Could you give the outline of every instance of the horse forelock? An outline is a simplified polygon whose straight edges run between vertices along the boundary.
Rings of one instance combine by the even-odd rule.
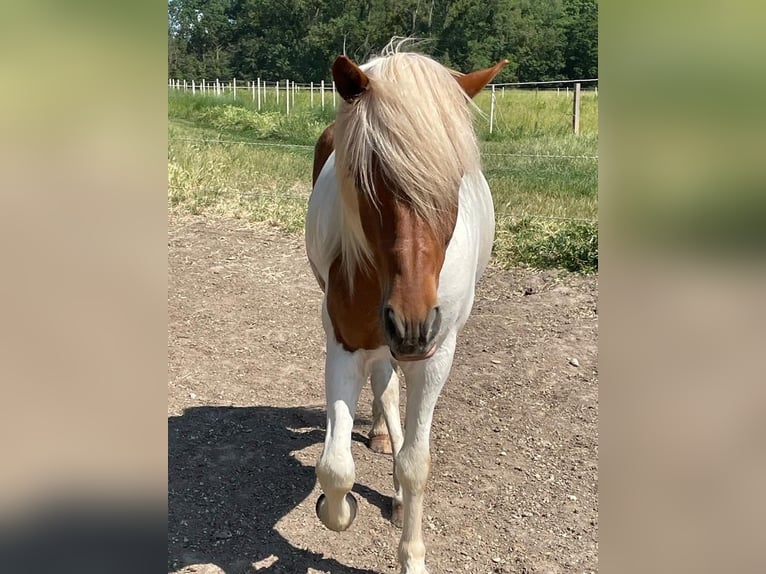
[[[409,203],[420,218],[435,229],[442,227],[447,215],[456,209],[460,182],[463,175],[480,171],[479,151],[473,127],[472,102],[456,82],[451,71],[424,55],[408,52],[394,52],[374,59],[362,67],[370,82],[370,87],[357,101],[340,103],[336,123],[336,160],[346,219],[341,243],[347,274],[351,278],[356,267],[369,261],[369,251],[359,218],[359,194],[364,194],[373,205],[379,203],[373,181],[377,172],[388,185],[390,191]]]

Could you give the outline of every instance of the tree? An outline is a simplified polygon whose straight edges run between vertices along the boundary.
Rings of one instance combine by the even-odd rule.
[[[597,0],[567,0],[565,5],[566,19],[565,35],[566,39],[565,62],[565,74],[571,79],[584,78],[598,78],[598,7]]]
[[[168,73],[173,77],[194,78],[251,78],[288,79],[304,82],[328,79],[331,64],[336,54],[343,53],[363,63],[376,53],[394,36],[410,36],[426,40],[417,48],[447,65],[464,72],[489,66],[504,58],[511,60],[496,81],[568,79],[597,76],[598,16],[597,0],[402,0],[394,3],[389,0],[168,0]]]

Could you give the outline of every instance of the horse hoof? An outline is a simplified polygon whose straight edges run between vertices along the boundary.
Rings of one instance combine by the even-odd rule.
[[[403,522],[403,506],[401,502],[398,502],[394,499],[392,499],[392,508],[391,521],[397,528],[402,528]]]
[[[340,532],[349,528],[353,523],[356,517],[358,508],[358,504],[355,497],[349,492],[344,496],[349,507],[349,519],[345,522],[339,522],[330,520],[326,513],[326,496],[323,492],[317,500],[315,510],[317,516],[326,527],[334,531]]]
[[[387,454],[389,455],[393,453],[392,446],[389,435],[385,434],[377,435],[369,437],[369,448],[374,452],[380,454]]]

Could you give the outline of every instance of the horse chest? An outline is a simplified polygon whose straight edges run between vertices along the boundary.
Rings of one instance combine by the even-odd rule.
[[[331,265],[328,277],[327,294],[327,309],[333,328],[336,340],[348,351],[353,352],[360,349],[372,350],[385,345],[380,320],[380,290],[377,278],[357,270],[354,280],[354,290],[350,289],[341,265],[341,258],[337,257]]]

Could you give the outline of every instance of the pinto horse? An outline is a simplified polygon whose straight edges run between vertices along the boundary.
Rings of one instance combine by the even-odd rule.
[[[331,68],[336,87],[341,97],[336,119],[321,136],[315,150],[312,191],[306,222],[306,245],[310,265],[324,294],[321,317],[326,335],[325,383],[327,408],[326,439],[316,471],[323,492],[316,504],[316,513],[325,526],[338,532],[347,529],[355,518],[358,503],[350,492],[356,479],[351,449],[351,436],[356,406],[363,386],[369,376],[374,397],[371,448],[380,451],[392,450],[394,465],[393,521],[403,527],[398,553],[402,574],[426,574],[422,526],[423,496],[430,469],[430,431],[435,404],[451,369],[457,336],[469,316],[474,300],[475,286],[488,262],[494,235],[494,210],[489,187],[482,173],[470,99],[492,80],[507,61],[463,76],[422,55],[393,49],[361,66],[340,55]],[[407,398],[404,434],[400,423],[397,363],[405,376]]]

